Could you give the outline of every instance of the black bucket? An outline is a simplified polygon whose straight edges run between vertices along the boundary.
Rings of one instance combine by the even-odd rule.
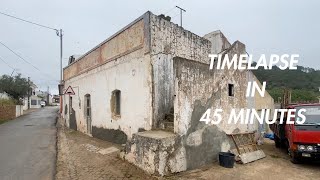
[[[233,153],[225,152],[220,152],[219,155],[219,162],[220,166],[228,168],[232,168],[234,167],[235,155]]]

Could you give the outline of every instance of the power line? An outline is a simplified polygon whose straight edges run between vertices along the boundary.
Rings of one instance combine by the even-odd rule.
[[[161,14],[167,15],[168,14],[175,9],[176,9],[176,6],[173,6],[172,8],[165,10],[167,9],[162,9],[160,13]],[[178,2],[182,0],[175,0],[170,3],[174,4],[178,4],[181,2]],[[164,13],[161,12],[164,11]]]
[[[175,6],[173,7],[167,11],[162,14],[166,15],[167,14],[176,8]]]
[[[43,72],[38,68],[34,65],[28,61],[20,55],[6,45],[2,42],[0,40],[0,44],[1,44],[14,54],[26,63],[30,65],[35,69],[42,73],[48,77],[54,79],[54,78]]]
[[[41,27],[57,31],[59,30],[45,25],[44,25],[30,21],[24,19],[14,16],[1,12],[0,13],[0,14],[5,15],[5,16],[13,18],[18,20],[23,21],[27,23],[28,23],[39,26],[40,27]]]
[[[15,71],[19,70],[12,67],[12,66],[3,59],[0,57],[0,60],[3,62],[9,67],[13,69],[13,73],[12,71],[11,76],[13,75],[14,71]],[[46,84],[44,85],[49,86],[52,85],[50,86],[57,85],[52,83],[50,84],[49,84],[45,82],[41,83],[36,83],[41,85]],[[46,80],[48,81],[52,81],[56,82],[58,80]],[[29,75],[28,75],[29,77],[31,76]],[[17,71],[16,73],[18,74]]]
[[[40,69],[39,69],[28,61],[21,56],[6,45],[2,42],[0,40],[0,44],[1,44],[14,54],[24,61],[25,62],[27,63],[37,70],[40,71]]]
[[[0,57],[0,60],[6,64],[6,65],[14,70],[17,70],[14,68],[3,59]]]
[[[64,81],[63,80],[62,65],[62,55],[63,57],[62,50],[62,45],[63,33],[62,29],[58,30],[58,29],[47,26],[37,23],[27,20],[14,16],[1,12],[0,13],[0,14],[22,21],[28,23],[41,27],[48,29],[53,30],[55,31],[57,36],[59,36],[60,40],[60,82]]]
[[[177,16],[181,14],[179,13],[177,13],[170,18],[173,19],[177,17]]]

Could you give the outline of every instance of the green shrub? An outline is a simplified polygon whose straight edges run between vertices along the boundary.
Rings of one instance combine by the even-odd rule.
[[[15,100],[11,99],[0,99],[0,105],[16,105],[16,104]]]

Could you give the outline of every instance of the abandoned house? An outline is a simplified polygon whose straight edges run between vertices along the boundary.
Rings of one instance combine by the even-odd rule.
[[[257,124],[228,124],[224,121],[217,125],[208,125],[199,121],[204,112],[209,108],[214,109],[224,109],[222,118],[228,117],[231,109],[252,108],[260,109],[264,108],[273,109],[273,100],[268,93],[263,98],[258,94],[254,97],[246,97],[245,93],[248,81],[259,81],[250,70],[209,70],[210,61],[209,54],[219,53],[232,55],[246,53],[245,45],[238,41],[231,44],[220,31],[214,31],[201,37],[173,23],[167,17],[154,15],[150,11],[146,13],[88,52],[71,62],[63,69],[64,85],[64,90],[71,85],[76,95],[63,95],[62,114],[68,127],[82,132],[97,138],[125,145],[124,158],[149,173],[163,175],[197,168],[215,161],[219,152],[231,150],[235,146],[227,134],[254,131],[260,132],[264,130]]]

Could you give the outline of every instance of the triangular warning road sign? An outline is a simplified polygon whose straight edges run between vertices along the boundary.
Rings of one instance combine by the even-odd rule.
[[[71,86],[69,86],[65,92],[64,94],[71,95],[75,95],[75,93]]]

